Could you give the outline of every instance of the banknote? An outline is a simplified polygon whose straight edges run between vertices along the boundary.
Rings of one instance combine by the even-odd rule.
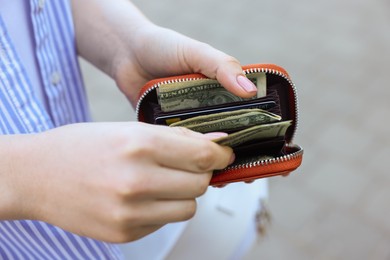
[[[257,109],[268,110],[277,107],[277,102],[270,98],[262,102],[262,99],[250,100],[250,101],[228,104],[229,105],[212,106],[205,108],[199,108],[186,110],[182,110],[170,112],[158,112],[162,110],[159,105],[155,107],[154,120],[156,124],[160,124],[169,125],[173,123],[194,117],[206,115],[215,113],[219,113],[231,111],[236,111],[242,109]]]
[[[217,80],[209,79],[200,79],[193,81],[188,81],[165,83],[160,86],[157,91],[158,101],[161,107],[162,111],[167,112],[179,110],[197,108],[229,103],[250,100],[258,97],[256,96],[249,98],[242,98],[235,95],[226,90]],[[256,85],[259,78],[263,89],[264,84],[264,77],[258,76],[249,79]],[[264,90],[260,91],[264,93]]]
[[[233,147],[235,147],[241,144],[246,143],[253,140],[258,140],[276,137],[284,136],[286,132],[292,121],[284,121],[268,124],[258,125],[227,135],[229,136],[219,138],[214,140],[217,144]]]
[[[180,126],[185,127],[194,131],[205,133],[219,131],[223,131],[230,132],[237,129],[247,128],[256,125],[269,123],[278,121],[282,120],[280,116],[271,113],[260,109],[242,109],[235,111],[218,113],[201,116],[196,117],[177,122],[170,125],[171,126]]]
[[[265,97],[267,94],[267,84],[266,73],[262,72],[257,72],[259,73],[252,73],[248,75],[248,77],[257,87],[257,98]]]
[[[276,115],[264,110],[255,108],[256,109],[241,109],[233,111],[222,112],[218,113],[213,113],[201,116],[192,117],[188,119],[182,120],[174,123],[170,126],[184,126],[195,125],[216,120],[222,119],[233,116],[237,116],[245,114],[252,112],[257,112],[261,113],[268,114],[275,117],[280,118],[280,116]]]

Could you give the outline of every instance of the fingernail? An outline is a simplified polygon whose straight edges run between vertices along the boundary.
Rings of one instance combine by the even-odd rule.
[[[252,92],[257,92],[257,87],[246,77],[242,75],[240,75],[237,77],[237,81],[240,86],[247,92],[249,93]]]
[[[234,153],[233,153],[230,159],[229,164],[229,165],[233,163],[235,161],[235,157],[236,158]]]
[[[216,139],[227,136],[229,134],[222,132],[209,132],[211,133],[207,133],[203,135],[205,136],[209,139],[211,140]]]

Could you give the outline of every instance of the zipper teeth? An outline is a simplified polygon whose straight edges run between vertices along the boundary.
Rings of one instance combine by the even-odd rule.
[[[276,75],[281,77],[285,79],[289,84],[292,88],[294,94],[295,112],[295,125],[293,133],[290,140],[293,140],[298,127],[299,108],[298,104],[297,93],[297,89],[295,85],[288,76],[281,72],[274,69],[264,68],[251,68],[244,70],[244,74],[257,73],[261,72]],[[274,163],[285,162],[294,159],[303,153],[303,151],[300,147],[300,150],[294,153],[273,158],[262,160],[255,161],[250,163],[234,165],[228,167],[224,170],[236,170],[246,168],[250,168],[258,166],[274,164]],[[182,78],[170,80],[166,80],[162,82],[157,83],[153,85],[142,94],[137,104],[135,112],[138,120],[139,120],[140,105],[145,97],[152,91],[156,89],[161,85],[165,84],[204,79],[201,77],[194,77],[192,78]]]
[[[295,119],[294,117],[295,124],[293,133],[290,140],[293,140],[297,131],[298,126],[299,122],[298,117],[299,119],[299,108],[297,94],[297,89],[295,85],[289,77],[283,73],[274,69],[262,68],[251,68],[243,71],[245,74],[252,73],[256,73],[260,72],[264,73],[273,74],[281,77],[285,79],[289,84],[292,88],[294,96],[295,114]]]
[[[224,172],[229,171],[234,171],[238,170],[245,169],[262,166],[270,165],[278,163],[287,162],[293,160],[297,158],[303,154],[303,149],[299,146],[299,150],[293,153],[268,159],[255,161],[250,163],[240,164],[229,166],[223,170]]]

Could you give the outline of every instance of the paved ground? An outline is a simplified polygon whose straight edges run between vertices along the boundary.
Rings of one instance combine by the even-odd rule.
[[[155,22],[206,42],[236,57],[243,63],[278,63],[289,71],[299,90],[300,104],[300,126],[295,141],[305,148],[304,162],[299,171],[287,178],[277,177],[270,179],[270,205],[274,220],[267,237],[261,240],[245,259],[295,260],[314,259],[390,259],[390,175],[386,166],[390,155],[389,121],[390,103],[389,69],[390,65],[390,2],[386,0],[347,0],[291,1],[285,0],[263,1],[203,0],[189,1],[183,0],[147,1],[135,0],[136,4]],[[124,98],[107,86],[113,83],[84,63],[85,76],[91,96],[91,105],[96,120],[107,120],[111,121],[133,119],[133,115]]]

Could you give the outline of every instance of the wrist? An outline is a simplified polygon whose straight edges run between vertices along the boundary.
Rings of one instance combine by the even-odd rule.
[[[10,220],[11,219],[35,219],[36,203],[34,203],[37,194],[35,194],[36,188],[39,181],[34,174],[34,169],[37,165],[36,161],[33,158],[36,153],[34,150],[34,140],[37,135],[7,135],[5,136],[1,136],[0,141],[1,145],[0,152],[0,188],[1,192],[0,201],[0,219]],[[31,160],[36,162],[32,165],[30,164]]]

